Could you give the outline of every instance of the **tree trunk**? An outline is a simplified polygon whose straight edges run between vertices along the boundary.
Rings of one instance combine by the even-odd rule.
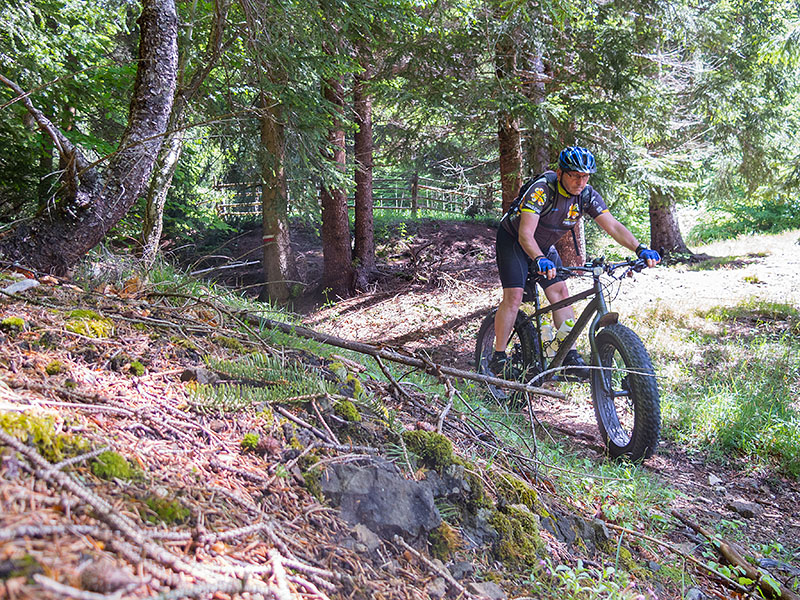
[[[349,224],[346,194],[337,181],[333,185],[324,181],[321,191],[322,219],[321,235],[323,250],[323,288],[340,297],[349,297],[353,288],[353,270],[351,252]],[[327,157],[333,162],[334,167],[343,173],[345,169],[345,135],[341,121],[343,109],[343,90],[340,80],[329,80],[324,85],[324,96],[335,108],[333,123],[328,140],[332,155]]]
[[[651,233],[650,246],[664,256],[675,253],[691,253],[683,240],[676,214],[676,206],[673,198],[657,189],[651,189],[649,203]]]
[[[262,204],[263,226],[263,262],[266,284],[260,295],[261,300],[269,299],[278,302],[286,302],[292,295],[292,284],[299,281],[293,253],[291,248],[287,212],[287,186],[285,172],[285,134],[281,106],[262,93],[261,141],[262,147]]]
[[[373,142],[372,119],[372,98],[365,87],[373,75],[369,60],[362,60],[364,72],[356,75],[353,90],[353,98],[356,123],[358,127],[354,138],[355,166],[355,206],[354,210],[355,230],[354,256],[358,265],[356,271],[356,287],[362,289],[367,285],[369,274],[374,270],[375,262],[374,228],[373,221]]]
[[[215,10],[204,64],[195,73],[188,85],[184,85],[185,68],[191,45],[191,27],[187,35],[186,49],[179,59],[178,77],[179,85],[176,90],[175,96],[168,126],[168,133],[161,146],[147,191],[142,234],[142,262],[146,269],[150,269],[155,261],[160,243],[163,226],[163,214],[167,196],[182,150],[184,135],[184,117],[186,109],[202,83],[218,61],[221,52],[224,27],[231,0],[218,0],[215,4]]]
[[[583,217],[578,222],[574,229],[575,239],[571,232],[567,232],[556,242],[555,246],[563,262],[564,266],[581,266],[585,263],[586,255],[585,239]],[[576,239],[577,241],[578,252],[576,252]]]
[[[23,102],[41,127],[53,138],[61,157],[68,158],[68,167],[63,177],[61,198],[55,208],[20,226],[0,243],[0,252],[8,259],[42,271],[65,274],[90,250],[101,241],[106,234],[127,212],[135,202],[151,174],[167,125],[176,87],[178,20],[173,0],[143,0],[143,10],[139,19],[140,37],[138,66],[127,126],[118,149],[112,157],[103,177],[95,168],[91,168],[79,148],[72,145],[60,131],[26,98]],[[0,78],[6,85],[11,83],[4,78]]]
[[[528,136],[525,142],[527,165],[530,176],[534,177],[548,169],[550,161],[551,149],[547,134],[541,127],[534,124],[529,130]],[[527,88],[527,95],[533,105],[540,106],[546,97],[546,91],[544,83],[546,78],[545,67],[541,56],[536,54],[531,61],[530,70],[534,75]],[[539,120],[540,123],[545,123],[543,115]]]
[[[521,183],[521,170],[522,164],[520,122],[519,117],[508,112],[501,111],[498,118],[499,165],[502,200],[502,213],[506,212],[517,196]],[[516,44],[513,36],[507,33],[502,33],[496,46],[495,65],[497,78],[501,84],[505,81],[515,76],[517,63]]]

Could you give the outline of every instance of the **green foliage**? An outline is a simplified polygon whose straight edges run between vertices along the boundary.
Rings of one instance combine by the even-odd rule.
[[[779,233],[787,230],[800,228],[800,199],[793,197],[760,196],[748,200],[738,199],[734,202],[711,205],[706,215],[691,229],[687,236],[688,243],[706,243],[718,240],[735,238],[741,235],[764,233]]]
[[[508,567],[529,568],[538,564],[544,552],[544,544],[539,532],[538,519],[525,505],[510,505],[494,512],[489,522],[500,535],[500,539],[495,545],[493,550],[496,557]]]
[[[82,453],[88,450],[88,443],[83,439],[77,436],[57,432],[56,420],[50,416],[44,416],[40,417],[25,413],[6,412],[0,414],[0,427],[9,434],[34,447],[47,460],[54,463]]]
[[[145,368],[143,364],[139,361],[132,361],[129,366],[129,371],[131,375],[136,376],[142,376],[145,372]]]
[[[557,565],[547,556],[530,575],[529,583],[535,596],[547,600],[588,600],[598,598],[606,598],[610,600],[635,600],[643,597],[642,590],[631,584],[628,577],[625,573],[610,566],[586,566],[581,559],[573,566],[562,564]]]
[[[113,334],[114,327],[112,322],[106,318],[91,310],[78,309],[71,311],[65,324],[65,328],[69,331],[92,338],[106,338]]]
[[[129,462],[124,457],[117,453],[112,451],[106,451],[97,456],[91,464],[91,471],[98,477],[102,479],[109,480],[118,479],[126,481],[132,479],[134,472]]]

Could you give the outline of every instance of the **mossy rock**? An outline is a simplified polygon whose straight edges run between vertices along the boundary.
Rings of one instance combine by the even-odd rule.
[[[87,452],[89,448],[88,442],[79,436],[57,433],[56,428],[56,422],[54,418],[49,416],[38,417],[25,413],[15,413],[9,412],[0,414],[0,428],[25,443],[34,446],[41,455],[47,460],[54,463]]]
[[[446,522],[442,522],[439,527],[430,532],[428,538],[430,545],[430,555],[444,562],[456,551],[464,544],[459,532]]]
[[[346,421],[354,423],[359,423],[362,419],[361,414],[353,403],[347,400],[337,401],[333,408],[334,413]]]
[[[129,462],[121,455],[112,451],[106,451],[97,456],[91,465],[92,472],[98,477],[102,479],[109,480],[118,479],[126,481],[132,479],[134,472]]]
[[[524,504],[506,506],[503,510],[497,510],[491,518],[489,522],[500,535],[499,541],[495,543],[493,550],[495,557],[507,566],[515,568],[529,568],[537,565],[545,546],[540,534],[538,518]]]
[[[12,334],[18,333],[24,330],[26,325],[25,320],[20,317],[12,316],[4,318],[0,321],[0,330]]]
[[[113,324],[110,320],[91,310],[74,310],[69,313],[65,328],[69,331],[92,338],[105,338],[109,337],[113,334],[114,328]]]
[[[32,578],[34,574],[42,573],[43,569],[41,565],[33,555],[26,554],[18,558],[14,558],[0,562],[0,581],[16,578],[23,577],[32,583]]]
[[[169,525],[185,523],[191,515],[191,511],[177,500],[171,500],[155,496],[148,496],[142,500],[149,510],[149,512],[143,509],[139,511],[143,519],[155,524],[162,523]]]
[[[408,449],[416,455],[429,467],[439,471],[443,470],[455,462],[455,457],[451,441],[445,436],[436,432],[430,432],[419,430],[403,432],[402,436]]]
[[[499,504],[521,504],[528,507],[533,513],[542,517],[546,517],[550,516],[545,507],[539,499],[536,491],[525,483],[513,476],[503,473],[501,473],[493,480],[497,490]]]

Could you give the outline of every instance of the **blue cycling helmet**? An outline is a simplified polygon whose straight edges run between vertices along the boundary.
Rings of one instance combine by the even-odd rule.
[[[586,148],[575,146],[564,148],[559,155],[558,163],[560,168],[565,171],[576,171],[584,173],[595,173],[597,169],[595,159],[592,153]]]

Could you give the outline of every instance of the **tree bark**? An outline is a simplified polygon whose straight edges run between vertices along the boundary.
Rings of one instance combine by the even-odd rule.
[[[578,222],[574,229],[575,240],[571,232],[567,232],[556,242],[555,246],[563,262],[564,266],[581,266],[585,263],[586,253],[584,228],[583,217]],[[576,252],[576,241],[577,239],[578,252]]]
[[[691,253],[683,240],[676,214],[676,205],[674,199],[656,188],[650,191],[649,205],[651,233],[650,246],[664,256],[675,253]]]
[[[323,288],[340,297],[348,297],[353,291],[353,274],[347,201],[346,194],[339,182],[331,183],[324,181],[321,190],[322,220],[321,234],[323,250]],[[328,80],[324,85],[324,98],[334,106],[333,122],[328,141],[330,149],[328,158],[333,164],[334,168],[344,173],[345,167],[345,133],[342,126],[343,98],[343,90],[341,80]]]
[[[186,49],[179,59],[178,84],[168,125],[168,132],[160,149],[147,191],[142,234],[142,261],[145,268],[150,269],[155,261],[160,243],[163,226],[163,214],[168,192],[181,155],[184,138],[185,111],[201,85],[218,61],[221,53],[224,27],[231,0],[218,0],[215,4],[215,10],[208,43],[205,63],[196,71],[187,86],[183,84],[191,42],[191,29],[187,34]]]
[[[507,111],[500,111],[498,118],[499,163],[502,200],[502,213],[506,212],[517,196],[521,183],[521,170],[522,164],[520,122],[519,117]],[[515,76],[517,64],[516,46],[512,34],[502,33],[495,49],[495,63],[496,75],[501,85],[507,80]]]
[[[287,212],[288,197],[285,170],[285,133],[281,106],[262,92],[261,142],[262,146],[262,205],[263,227],[263,263],[266,283],[260,295],[261,300],[269,299],[278,302],[286,302],[292,295],[292,284],[299,281],[293,253],[291,248]]]
[[[65,274],[90,250],[101,241],[106,234],[130,209],[149,178],[166,129],[173,101],[177,75],[177,17],[174,0],[143,0],[143,11],[139,18],[140,38],[138,67],[127,127],[122,137],[119,148],[112,156],[103,177],[48,119],[26,98],[23,102],[42,129],[49,134],[58,148],[60,157],[67,158],[67,167],[62,182],[61,199],[53,209],[22,225],[0,242],[0,252],[8,259],[45,272]]]
[[[534,124],[529,131],[528,137],[525,141],[527,166],[532,177],[542,173],[548,169],[552,153],[547,134],[541,127]],[[527,96],[534,105],[538,106],[542,104],[546,96],[545,81],[547,77],[543,60],[540,55],[536,55],[531,59],[530,71],[534,74],[534,78],[527,87]],[[542,118],[539,122],[545,122]]]
[[[361,60],[364,71],[356,75],[353,90],[354,109],[357,128],[354,140],[355,166],[355,205],[354,212],[355,228],[354,257],[357,261],[356,276],[356,287],[363,289],[367,284],[370,273],[375,269],[375,254],[373,212],[373,140],[372,117],[372,98],[366,87],[372,76],[372,70],[369,59]]]

